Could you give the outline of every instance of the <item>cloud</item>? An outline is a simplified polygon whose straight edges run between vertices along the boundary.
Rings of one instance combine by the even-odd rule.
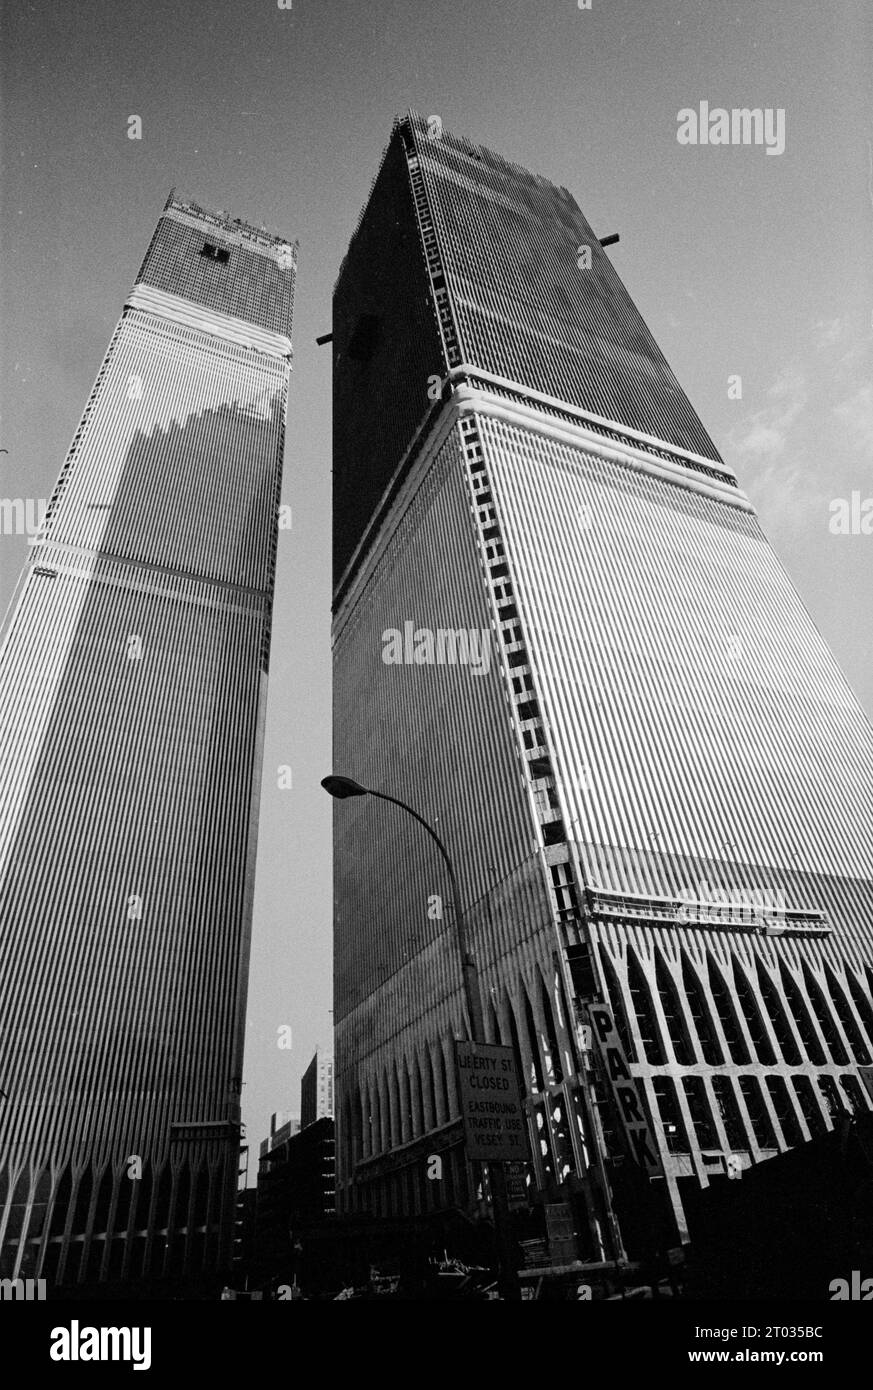
[[[764,394],[761,405],[743,416],[728,435],[726,457],[735,461],[740,480],[767,527],[781,533],[784,539],[803,537],[826,511],[829,499],[846,495],[856,486],[861,453],[867,459],[873,447],[873,388],[869,364],[870,343],[856,331],[855,319],[849,314],[810,322],[805,355],[799,351],[778,374]]]
[[[766,394],[767,404],[747,417],[730,435],[729,446],[733,452],[758,457],[771,457],[785,453],[789,431],[804,411],[806,404],[805,380],[802,372],[794,364],[784,368]]]
[[[837,317],[832,319],[824,319],[817,321],[814,327],[816,338],[816,345],[820,350],[836,345],[845,334],[848,327],[848,317]]]
[[[868,383],[858,388],[853,394],[832,408],[832,413],[846,428],[853,444],[873,450],[873,387]]]
[[[762,420],[756,420],[748,429],[745,435],[741,440],[739,445],[744,451],[756,454],[765,454],[780,453],[784,451],[786,441],[784,433],[772,425],[766,423]]]
[[[793,472],[799,466],[814,477],[839,471],[841,455],[844,463],[850,462],[845,448],[823,447],[822,430],[828,420],[843,427],[843,443],[853,449],[873,447],[873,387],[869,368],[870,342],[854,332],[852,316],[844,315],[818,320],[810,324],[810,341],[820,359],[814,364],[806,358],[807,371],[802,368],[799,354],[784,366],[764,394],[762,406],[745,414],[732,429],[727,440],[728,448],[742,466],[744,460],[758,469],[775,469],[783,459],[785,468]]]

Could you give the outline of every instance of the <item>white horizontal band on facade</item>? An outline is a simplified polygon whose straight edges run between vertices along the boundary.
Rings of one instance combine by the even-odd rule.
[[[754,515],[754,509],[744,491],[726,481],[724,485],[691,470],[651,456],[643,451],[611,443],[582,423],[577,427],[567,422],[558,422],[536,410],[481,391],[466,384],[456,386],[431,428],[423,448],[392,507],[396,518],[404,509],[400,499],[412,495],[450,430],[462,416],[474,413],[500,419],[510,425],[545,436],[580,450],[647,474]],[[344,588],[348,576],[354,575],[336,614],[337,622],[341,612],[349,612],[354,606],[353,595],[358,592],[372,566],[359,564],[372,547],[374,536],[382,532],[377,547],[380,554],[396,526],[396,519],[389,530],[384,530],[390,518],[382,515],[411,454],[418,448],[427,425],[427,419],[417,431],[372,513],[374,519],[363,534],[341,578],[339,588]],[[471,368],[460,368],[448,374],[450,378],[465,371],[498,381],[493,375]],[[515,383],[508,383],[512,390],[532,394]],[[624,430],[624,426],[613,424],[609,428]],[[676,450],[694,460],[698,457]]]
[[[66,564],[53,559],[45,560],[42,566],[31,570],[31,576],[48,577],[47,570],[54,577],[63,577],[108,589],[119,590],[216,611],[263,619],[268,597],[252,595],[249,604],[232,601],[235,596],[222,598],[215,594],[191,592],[181,588],[174,589],[158,583],[151,585],[128,575],[102,573],[87,564],[87,557],[81,565]],[[94,555],[91,560],[93,566],[106,557]]]
[[[472,364],[461,364],[447,372],[447,380],[454,382],[460,378],[472,376],[505,390],[528,397],[562,413],[576,415],[583,425],[586,421],[602,428],[618,431],[637,441],[646,448],[666,449],[698,465],[713,469],[724,474],[726,480],[732,480],[733,474],[725,463],[692,452],[667,440],[648,435],[623,423],[600,416],[570,403],[566,400],[550,396],[531,387],[495,374]]]
[[[132,581],[129,587],[150,591],[145,581],[149,575],[168,578],[184,584],[195,584],[204,588],[216,589],[245,597],[249,596],[258,601],[268,597],[270,588],[240,584],[218,577],[113,552],[96,547],[89,547],[53,540],[44,540],[35,546],[30,558],[32,567],[40,565],[68,573],[86,576],[96,581],[110,577],[108,570],[103,574],[96,573],[92,567],[100,562],[121,572],[136,571],[143,577],[140,583]],[[66,565],[63,556],[81,557],[79,563],[72,557]],[[56,553],[61,555],[60,561],[55,559]]]
[[[508,424],[533,432],[594,454],[751,513],[755,511],[744,492],[727,481],[723,484],[677,464],[653,458],[643,450],[611,443],[583,424],[575,426],[567,422],[559,422],[529,406],[496,397],[465,384],[455,388],[454,398],[459,415],[473,413],[499,418]]]
[[[125,308],[138,309],[233,342],[256,351],[290,360],[293,355],[291,340],[286,336],[229,315],[197,305],[185,298],[140,283],[134,286],[125,303]]]

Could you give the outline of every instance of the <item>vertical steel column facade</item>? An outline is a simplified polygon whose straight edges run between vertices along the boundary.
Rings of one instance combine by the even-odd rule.
[[[658,1186],[675,1232],[684,1233],[683,1191],[794,1146],[869,1103],[857,1071],[873,1057],[873,732],[768,544],[754,514],[569,193],[412,113],[397,124],[337,282],[335,297],[335,769],[410,801],[439,831],[461,869],[493,1039],[514,1046],[527,1083],[532,1186],[552,1199],[578,1190],[588,1201],[591,1254],[603,1246],[595,1148],[612,1164],[624,1147],[611,1113],[609,1084],[582,1028],[590,1002],[605,999],[617,1024],[666,1180]],[[413,830],[365,799],[335,811],[338,1200],[388,1213],[472,1203],[468,1172],[455,1160],[440,1185],[423,1177],[428,1153],[456,1154],[459,1134],[449,1043],[466,1031],[453,958],[441,874]],[[423,632],[488,632],[488,671],[433,656]],[[398,665],[384,659],[386,633],[413,630]]]
[[[6,619],[0,651],[0,1265],[3,1276],[42,1277],[57,1285],[207,1276],[227,1266],[240,1138],[240,1095],[260,776],[297,251],[281,239],[171,194],[109,347]]]

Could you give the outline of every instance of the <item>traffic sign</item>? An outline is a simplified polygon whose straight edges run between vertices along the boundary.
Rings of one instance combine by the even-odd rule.
[[[467,1154],[471,1160],[490,1161],[524,1160],[526,1156],[525,1120],[513,1050],[508,1047],[457,1041],[455,1045],[459,1095],[464,1125]]]

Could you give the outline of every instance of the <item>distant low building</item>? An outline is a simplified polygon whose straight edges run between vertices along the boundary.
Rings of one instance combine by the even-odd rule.
[[[264,1278],[281,1277],[290,1281],[296,1271],[308,1232],[333,1216],[335,1209],[335,1129],[333,1118],[324,1115],[297,1133],[290,1134],[265,1151],[262,1143],[258,1174],[256,1232],[258,1268]]]
[[[300,1126],[303,1130],[318,1119],[334,1116],[333,1085],[334,1062],[332,1053],[319,1049],[314,1055],[301,1080],[301,1103]]]
[[[257,1198],[256,1188],[247,1188],[237,1192],[235,1207],[232,1253],[232,1282],[230,1288],[234,1291],[246,1287],[248,1274],[251,1268],[255,1253]],[[230,1290],[221,1296],[226,1297]]]
[[[288,1112],[275,1112],[271,1115],[270,1132],[269,1137],[261,1141],[259,1148],[259,1160],[263,1159],[275,1149],[280,1148],[292,1136],[300,1132],[301,1126],[301,1118]]]

